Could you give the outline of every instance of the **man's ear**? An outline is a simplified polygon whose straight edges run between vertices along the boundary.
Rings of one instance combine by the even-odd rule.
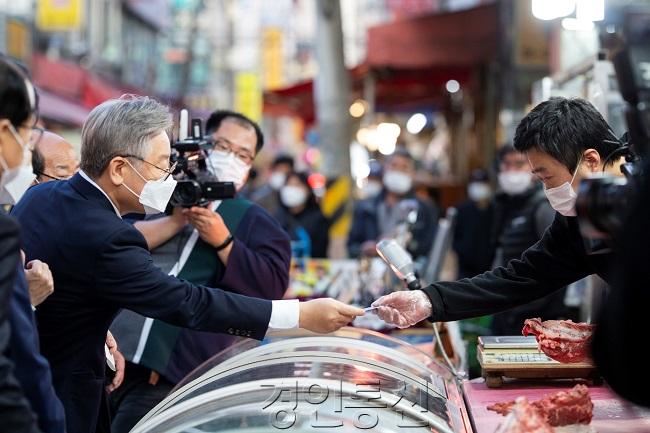
[[[11,122],[7,119],[0,119],[0,155],[2,155],[2,148],[1,144],[5,142],[10,139],[10,128]]]
[[[125,172],[128,168],[128,165],[123,158],[119,157],[114,157],[109,163],[107,168],[110,181],[116,186],[121,186],[124,182],[124,178]]]
[[[592,148],[591,148],[584,151],[582,157],[583,162],[590,172],[594,173],[602,171],[602,160],[600,155],[598,151]]]

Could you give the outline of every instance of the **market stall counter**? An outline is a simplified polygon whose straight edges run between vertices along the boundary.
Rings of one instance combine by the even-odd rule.
[[[506,380],[501,388],[495,389],[486,387],[484,379],[480,378],[474,380],[464,381],[462,386],[475,433],[494,433],[505,417],[486,408],[492,404],[514,400],[522,396],[532,402],[559,391],[568,391],[579,382],[568,380],[548,380],[543,382],[537,381]],[[630,404],[621,399],[605,386],[588,386],[590,396],[594,406],[593,411],[593,418],[590,425],[593,431],[600,433],[645,433],[650,432],[650,411]]]

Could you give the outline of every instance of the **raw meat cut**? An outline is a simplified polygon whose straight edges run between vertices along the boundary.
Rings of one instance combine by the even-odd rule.
[[[548,357],[563,363],[577,363],[590,359],[590,346],[595,325],[583,323],[575,323],[570,320],[561,321],[557,320],[549,320],[542,322],[540,318],[526,319],[522,333],[525,336],[534,334],[539,345],[540,350],[545,353]]]
[[[516,402],[512,402],[511,410],[508,415],[495,433],[554,433],[554,429],[547,422],[535,407],[529,403],[525,397],[518,397]]]
[[[593,404],[589,395],[588,388],[584,385],[577,385],[569,391],[562,391],[545,397],[540,400],[531,403],[531,406],[535,408],[544,419],[552,426],[563,426],[575,424],[590,424],[593,413]],[[516,405],[515,401],[497,403],[487,407],[488,410],[494,411],[504,416],[509,414]]]

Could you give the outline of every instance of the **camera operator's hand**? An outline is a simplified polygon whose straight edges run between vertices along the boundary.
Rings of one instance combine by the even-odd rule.
[[[406,328],[416,324],[432,315],[432,305],[428,296],[421,290],[414,290],[412,291],[398,291],[382,297],[372,303],[372,307],[379,307],[376,311],[378,316],[387,323],[397,326],[399,328]]]
[[[32,260],[25,265],[25,276],[28,283],[28,289],[32,306],[37,306],[43,302],[48,296],[52,294],[54,290],[53,281],[53,277],[48,265],[38,260]]]
[[[141,232],[148,244],[149,250],[152,250],[166,242],[182,230],[188,224],[188,220],[181,207],[175,207],[171,215],[149,220],[138,221],[134,223],[134,227]]]
[[[202,240],[216,248],[222,245],[229,238],[230,233],[221,216],[212,210],[201,207],[192,207],[183,211],[188,218],[190,222],[197,230]],[[232,243],[225,248],[219,251],[218,254],[225,266],[232,247]]]
[[[329,333],[337,330],[353,321],[355,317],[364,315],[363,309],[351,306],[330,298],[322,298],[300,303],[299,327],[308,330],[319,333]]]

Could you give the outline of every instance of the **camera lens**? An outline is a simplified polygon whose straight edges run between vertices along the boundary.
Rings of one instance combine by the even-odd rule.
[[[179,180],[170,200],[172,206],[190,207],[196,205],[200,202],[202,194],[202,187],[196,180]]]

